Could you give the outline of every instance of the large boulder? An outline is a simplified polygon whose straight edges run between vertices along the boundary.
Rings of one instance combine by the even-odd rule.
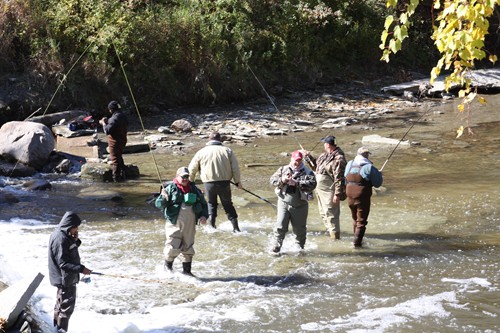
[[[41,169],[48,159],[55,146],[55,141],[51,130],[43,124],[31,122],[12,121],[5,124],[0,128],[0,154],[8,158],[32,167],[38,170]]]
[[[37,171],[33,168],[20,163],[11,163],[0,159],[0,175],[2,176],[15,177],[26,177],[33,176]]]

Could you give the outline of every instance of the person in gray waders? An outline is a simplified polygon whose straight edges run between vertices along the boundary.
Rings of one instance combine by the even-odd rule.
[[[279,168],[270,178],[270,183],[275,187],[275,191],[278,197],[277,214],[277,219],[274,231],[274,244],[272,250],[272,254],[279,254],[281,249],[282,244],[288,230],[289,223],[291,223],[293,231],[296,237],[296,243],[303,249],[306,241],[308,208],[309,206],[308,201],[313,200],[312,192],[316,186],[316,179],[313,171],[306,167],[303,162],[303,154],[299,151],[293,151],[291,158],[290,163]]]
[[[196,226],[198,220],[205,225],[208,214],[207,203],[200,189],[193,184],[189,179],[189,172],[186,167],[182,167],[177,170],[175,179],[163,186],[161,193],[157,198],[155,202],[155,206],[163,210],[166,221],[165,226],[166,241],[164,250],[165,260],[165,268],[168,272],[173,270],[173,264],[175,257],[182,255],[183,274],[194,276],[191,272],[192,259],[195,253],[194,246]]]
[[[346,186],[348,205],[351,211],[353,222],[354,239],[353,244],[356,249],[362,247],[362,242],[368,222],[368,218],[370,210],[372,191],[372,187],[378,187],[382,185],[383,181],[382,173],[376,168],[368,158],[370,153],[367,148],[362,147],[357,150],[357,155],[353,160],[348,162],[345,173],[347,184]]]
[[[81,220],[74,212],[68,210],[64,215],[56,228],[50,236],[48,251],[48,266],[50,282],[53,286],[57,287],[57,296],[54,311],[53,323],[58,333],[66,333],[68,330],[69,320],[75,308],[76,298],[76,286],[80,280],[80,274],[89,275],[92,271],[81,264],[78,248],[82,243],[78,236],[78,230]]]

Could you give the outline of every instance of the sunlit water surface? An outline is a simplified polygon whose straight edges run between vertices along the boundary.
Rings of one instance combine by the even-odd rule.
[[[150,193],[158,191],[159,183],[149,154],[125,157],[126,163],[141,164],[142,178],[117,185],[89,184],[76,179],[52,179],[53,190],[28,194],[11,179],[3,179],[4,189],[22,198],[20,203],[0,206],[0,279],[12,283],[39,272],[46,276],[32,299],[33,310],[44,322],[44,331],[50,326],[56,291],[49,283],[47,268],[47,242],[50,234],[66,209],[76,210],[85,221],[81,228],[82,245],[80,249],[82,260],[89,268],[108,275],[94,276],[89,284],[79,283],[76,310],[70,322],[70,331],[75,333],[96,332],[339,332],[499,332],[500,294],[499,288],[500,230],[500,164],[498,111],[484,109],[473,118],[475,135],[455,139],[455,130],[462,120],[453,113],[450,105],[437,105],[406,137],[419,145],[395,151],[384,170],[384,186],[374,197],[363,250],[352,249],[352,229],[346,204],[342,203],[341,240],[334,242],[327,237],[319,218],[316,201],[311,202],[306,247],[301,252],[288,234],[280,257],[269,255],[275,212],[272,206],[243,191],[234,190],[234,199],[240,218],[241,233],[234,234],[221,209],[218,229],[199,225],[196,238],[193,272],[199,279],[181,276],[181,263],[175,262],[175,274],[167,274],[163,269],[164,223],[161,212],[145,203]],[[401,138],[412,123],[402,120],[391,127],[355,128],[292,134],[296,137],[263,138],[250,145],[232,147],[240,160],[245,188],[275,203],[274,191],[268,183],[269,176],[288,159],[279,153],[295,150],[298,142],[310,150],[322,136],[333,133],[349,159],[353,157],[363,136],[371,134]],[[82,190],[101,190],[107,186],[122,194],[123,201],[91,201],[78,197]],[[189,156],[155,156],[164,178],[173,178],[173,170],[189,162]],[[373,161],[380,167],[394,148],[372,146]],[[500,96],[492,96],[489,103],[500,106]],[[257,162],[264,166],[244,167]]]

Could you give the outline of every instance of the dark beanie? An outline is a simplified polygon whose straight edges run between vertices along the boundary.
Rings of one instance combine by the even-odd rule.
[[[121,108],[120,104],[116,101],[110,101],[108,105],[108,109],[111,110],[115,111]]]
[[[221,137],[220,133],[216,132],[211,132],[209,136],[209,140],[223,141],[221,139]]]

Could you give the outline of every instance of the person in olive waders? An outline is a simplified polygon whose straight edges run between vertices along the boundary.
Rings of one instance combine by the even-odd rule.
[[[189,179],[189,172],[186,167],[182,167],[177,170],[175,179],[163,186],[161,193],[157,198],[155,202],[155,206],[163,210],[166,221],[165,228],[166,241],[164,250],[165,260],[164,266],[167,271],[172,271],[174,259],[181,254],[184,275],[194,276],[191,271],[192,260],[195,253],[194,246],[196,226],[198,220],[205,225],[208,214],[207,203],[200,189],[193,184]]]
[[[117,101],[111,101],[108,105],[108,111],[112,116],[108,119],[107,117],[103,117],[99,122],[103,127],[104,132],[108,137],[108,146],[112,168],[112,177],[114,182],[124,181],[126,177],[125,170],[125,164],[122,155],[127,142],[127,134],[128,120],[120,105]]]
[[[368,218],[370,210],[372,191],[372,187],[378,187],[382,185],[383,181],[382,173],[376,168],[368,158],[370,153],[366,147],[360,147],[357,152],[357,156],[346,165],[345,175],[347,183],[346,188],[348,204],[352,214],[354,237],[353,244],[356,249],[362,247],[362,242],[368,222]]]

